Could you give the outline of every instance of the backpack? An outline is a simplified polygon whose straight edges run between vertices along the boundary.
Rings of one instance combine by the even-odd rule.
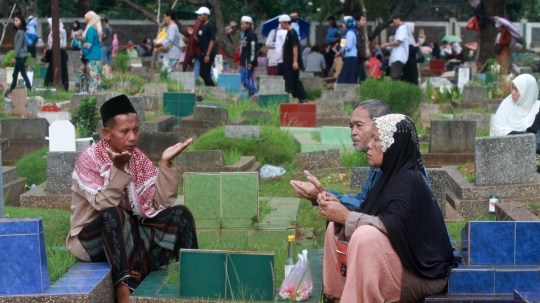
[[[27,31],[26,34],[26,42],[27,46],[31,46],[35,44],[37,42],[38,38],[39,37],[35,34],[29,34]]]

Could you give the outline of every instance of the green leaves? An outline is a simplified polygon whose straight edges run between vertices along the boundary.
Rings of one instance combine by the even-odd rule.
[[[99,119],[97,112],[96,103],[96,97],[88,98],[90,97],[84,97],[81,101],[79,107],[76,109],[75,114],[71,122],[77,129],[80,137],[90,137],[96,129]]]

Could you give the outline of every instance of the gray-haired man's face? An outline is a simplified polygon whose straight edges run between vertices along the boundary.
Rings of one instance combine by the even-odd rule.
[[[360,152],[366,152],[368,149],[368,144],[371,139],[372,125],[372,120],[367,109],[363,107],[358,107],[353,111],[350,123],[351,132],[351,136],[353,144],[355,151]]]

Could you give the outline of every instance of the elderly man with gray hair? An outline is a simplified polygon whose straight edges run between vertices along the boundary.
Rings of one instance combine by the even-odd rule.
[[[303,172],[307,175],[308,182],[292,180],[290,183],[298,197],[310,200],[316,205],[316,201],[319,193],[325,191],[332,195],[334,200],[341,203],[348,209],[352,211],[359,210],[360,206],[373,186],[381,176],[381,170],[377,168],[371,167],[368,178],[362,187],[362,191],[354,195],[342,195],[335,191],[325,189],[316,177],[312,175],[307,170]],[[364,101],[359,104],[354,108],[350,122],[351,136],[355,151],[360,152],[367,152],[368,148],[368,144],[371,138],[373,119],[386,115],[391,114],[391,111],[387,104],[381,101],[372,99]]]
[[[248,94],[250,97],[258,92],[253,77],[254,68],[256,67],[258,62],[257,57],[257,42],[258,44],[257,36],[253,29],[253,21],[251,17],[247,16],[243,16],[241,19],[241,28],[244,34],[243,38],[241,42],[241,48],[240,63],[241,69],[240,73],[243,86],[248,90]]]

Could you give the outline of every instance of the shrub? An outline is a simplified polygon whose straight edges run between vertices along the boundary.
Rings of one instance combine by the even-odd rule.
[[[291,135],[286,132],[282,131],[277,127],[269,126],[261,126],[261,137],[257,139],[246,139],[226,138],[224,132],[224,127],[213,129],[207,133],[195,140],[191,150],[221,150],[226,154],[239,153],[243,156],[255,156],[257,160],[262,165],[266,164],[279,165],[286,163],[293,162],[296,158],[296,153],[300,151],[300,147],[296,140],[293,139]]]
[[[322,91],[326,89],[322,88],[316,88],[312,89],[307,88],[305,89],[308,100],[313,101],[318,100],[320,99],[322,95]]]
[[[397,113],[404,114],[412,118],[416,115],[420,103],[423,97],[423,93],[419,86],[400,81],[388,81],[370,78],[368,78],[362,85],[360,92],[360,101],[371,99],[377,99],[383,101],[389,106],[393,113]]]
[[[89,98],[85,97],[81,99],[80,106],[76,109],[75,114],[72,120],[73,125],[79,130],[79,135],[82,137],[88,137],[92,135],[97,126],[99,119],[96,108],[96,97]]]
[[[128,69],[130,59],[127,54],[118,54],[113,60],[115,65],[117,69],[123,73],[126,73]]]
[[[15,50],[10,50],[6,55],[6,56],[3,61],[3,67],[14,67],[15,65],[15,64],[10,62],[11,58],[13,57],[14,51]],[[31,56],[27,56],[25,63],[25,64],[26,69],[29,65],[31,60]]]

